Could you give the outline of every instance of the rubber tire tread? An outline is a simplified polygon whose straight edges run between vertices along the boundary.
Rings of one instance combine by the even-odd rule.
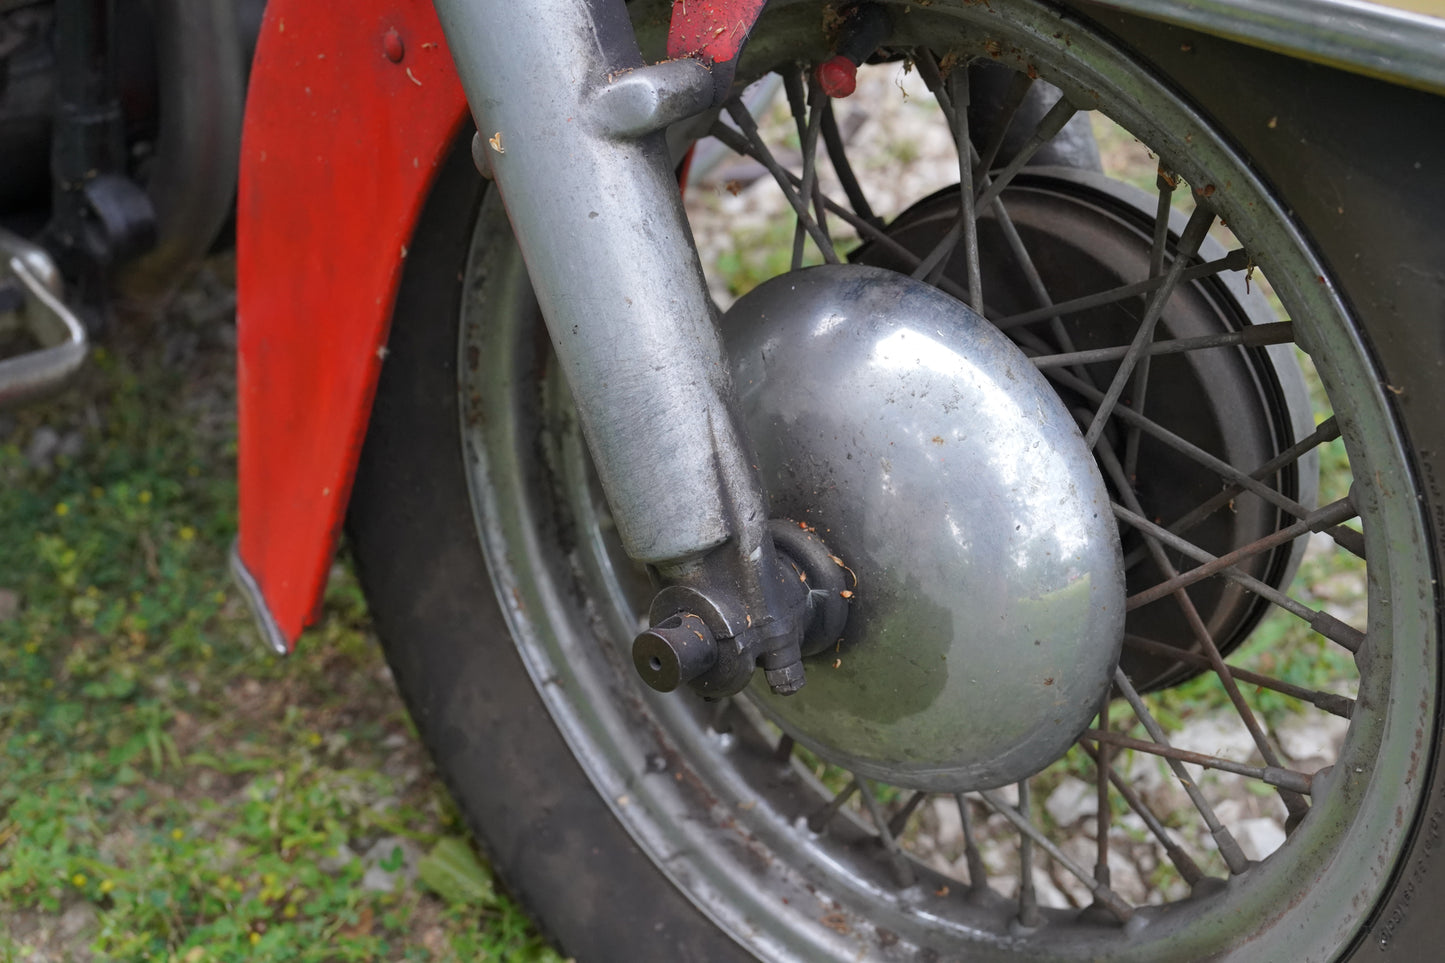
[[[590,961],[709,961],[751,958],[698,911],[640,851],[595,791],[546,711],[514,647],[495,598],[474,527],[459,442],[457,371],[461,276],[482,184],[465,149],[453,152],[422,215],[397,301],[391,337],[347,518],[350,546],[393,675],[427,748],[505,886],[565,953]]]

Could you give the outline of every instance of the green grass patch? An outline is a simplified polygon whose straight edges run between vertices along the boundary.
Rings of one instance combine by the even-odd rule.
[[[0,581],[14,610],[0,617],[0,934],[0,958],[207,960],[539,960],[556,958],[472,854],[466,831],[425,760],[390,684],[359,590],[347,571],[338,565],[321,622],[291,658],[279,660],[264,652],[225,573],[225,552],[235,530],[233,364],[226,316],[200,321],[174,310],[163,320],[123,327],[96,353],[80,387],[53,403],[5,416],[0,456]],[[400,839],[446,871],[430,876],[442,896],[402,873],[392,893],[364,887],[368,849]],[[33,460],[36,435],[47,427],[79,442],[69,454]],[[401,869],[399,846],[379,860],[381,871]],[[224,296],[225,284],[212,278],[212,295]]]

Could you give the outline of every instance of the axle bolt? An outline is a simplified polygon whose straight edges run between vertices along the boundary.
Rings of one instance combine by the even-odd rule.
[[[702,619],[693,614],[679,613],[651,627],[636,637],[632,650],[635,669],[648,685],[661,692],[669,692],[709,670],[717,662],[718,654],[714,636]]]

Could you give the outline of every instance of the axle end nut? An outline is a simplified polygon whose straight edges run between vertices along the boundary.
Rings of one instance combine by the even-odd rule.
[[[706,672],[718,661],[717,642],[705,622],[698,615],[679,613],[667,618],[638,635],[633,643],[632,654],[635,668],[644,681],[657,691],[668,692]]]

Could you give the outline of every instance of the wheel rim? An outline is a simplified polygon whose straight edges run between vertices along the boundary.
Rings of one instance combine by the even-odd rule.
[[[713,708],[648,691],[634,677],[626,650],[636,625],[637,577],[612,543],[561,380],[554,376],[519,257],[509,244],[499,203],[485,205],[468,265],[461,351],[463,430],[477,524],[499,599],[537,690],[600,793],[663,873],[726,931],[765,958],[819,958],[829,954],[905,955],[911,946],[999,959],[1198,959],[1250,941],[1250,958],[1328,959],[1348,943],[1380,893],[1409,827],[1425,764],[1419,741],[1434,710],[1434,607],[1389,604],[1433,594],[1425,539],[1410,490],[1404,446],[1341,299],[1289,220],[1221,139],[1118,51],[1057,12],[1026,3],[979,8],[938,4],[895,17],[895,47],[927,42],[969,55],[1016,60],[1082,103],[1097,104],[1152,148],[1190,184],[1216,185],[1209,199],[1273,282],[1327,388],[1356,476],[1376,483],[1355,486],[1368,558],[1369,620],[1351,729],[1330,775],[1316,779],[1310,813],[1276,854],[1222,883],[1197,887],[1195,899],[1136,911],[1127,925],[1104,914],[1043,910],[1034,929],[1020,925],[1020,901],[948,879],[908,859],[870,819],[882,811],[869,786],[857,815],[846,807],[815,834],[806,825],[831,796],[777,745],[746,703],[730,706],[719,733]],[[750,69],[819,54],[816,5],[774,3],[749,50]]]

